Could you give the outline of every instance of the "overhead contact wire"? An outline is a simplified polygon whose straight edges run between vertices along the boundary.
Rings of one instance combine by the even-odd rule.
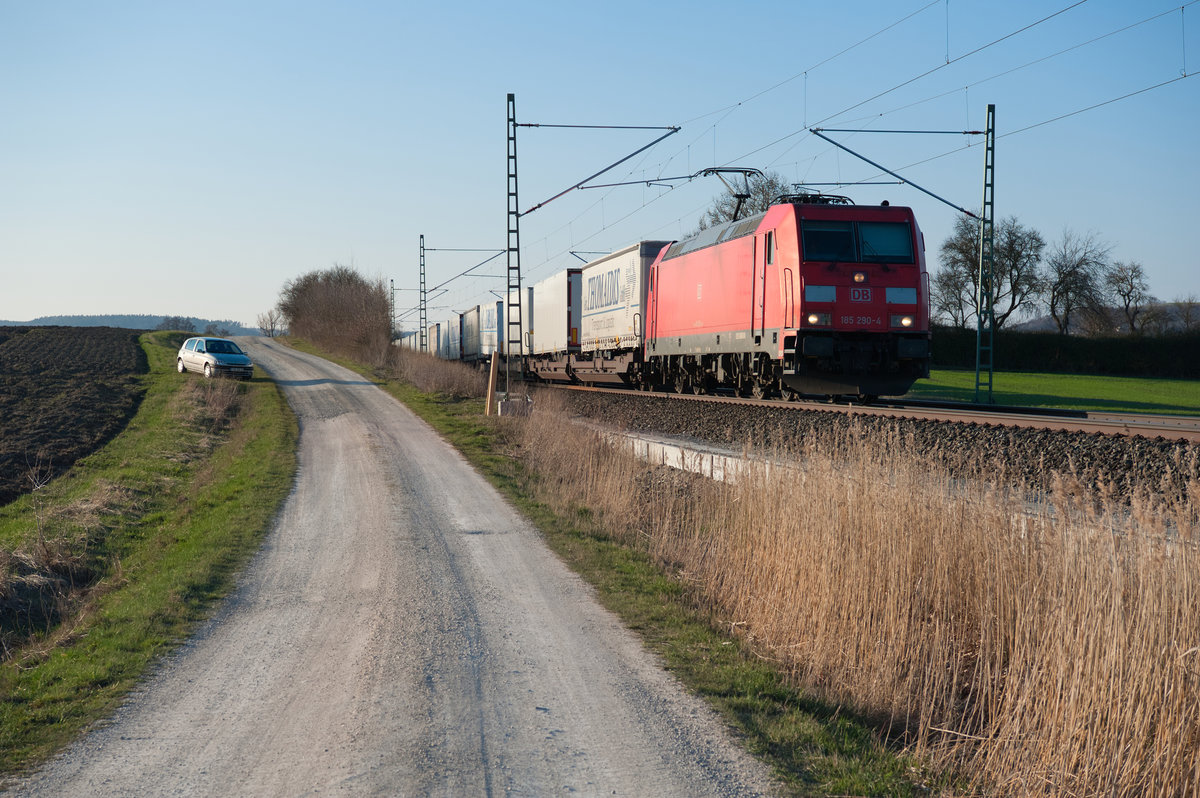
[[[941,70],[950,65],[956,63],[979,53],[1048,21],[1089,1],[1079,0],[1062,9],[968,52],[961,55],[860,102],[824,118],[809,127],[819,127],[825,122],[864,105]]]

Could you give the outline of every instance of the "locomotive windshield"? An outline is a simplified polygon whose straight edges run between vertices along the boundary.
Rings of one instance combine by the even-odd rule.
[[[831,261],[856,261],[853,223],[836,221],[804,221],[803,226],[803,247],[806,260]]]
[[[859,229],[863,261],[881,261],[911,263],[913,260],[911,228],[907,223],[897,223],[859,222]]]
[[[906,222],[863,222],[812,220],[803,220],[802,225],[803,259],[809,261],[914,263],[911,226]]]

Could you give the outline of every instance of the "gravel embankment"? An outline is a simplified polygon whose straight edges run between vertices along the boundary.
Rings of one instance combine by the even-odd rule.
[[[683,402],[660,396],[560,392],[569,412],[623,429],[686,436],[720,445],[742,447],[746,445],[787,448],[817,441],[876,437],[893,450],[917,452],[932,465],[965,472],[1003,475],[1037,489],[1049,488],[1052,473],[1073,473],[1089,484],[1111,479],[1119,493],[1126,494],[1138,486],[1153,490],[1183,492],[1190,482],[1200,482],[1200,448],[1184,442],[1061,431],[846,415],[836,412],[800,410],[786,406],[770,407]]]

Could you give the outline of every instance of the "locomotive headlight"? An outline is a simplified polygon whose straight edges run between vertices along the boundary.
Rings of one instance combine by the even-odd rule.
[[[867,279],[867,276],[865,272],[857,271],[853,273],[852,278],[855,284],[860,284],[865,283]]]
[[[914,317],[910,315],[892,315],[890,318],[890,326],[893,327],[911,328],[915,322]]]
[[[831,326],[831,315],[827,313],[810,313],[807,317],[807,321],[810,326]]]

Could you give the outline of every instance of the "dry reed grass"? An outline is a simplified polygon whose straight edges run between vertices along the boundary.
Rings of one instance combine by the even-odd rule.
[[[454,398],[479,398],[485,395],[487,383],[487,372],[460,362],[442,360],[434,355],[400,347],[393,347],[388,364],[398,377],[425,393],[438,394]]]
[[[1055,490],[1039,502],[992,482],[934,470],[898,436],[870,440],[852,430],[775,454],[802,462],[801,470],[787,481],[761,474],[728,486],[635,461],[608,446],[598,434],[573,427],[544,395],[525,429],[521,456],[541,475],[539,499],[568,511],[583,505],[602,517],[613,535],[650,552],[689,583],[696,597],[807,691],[874,719],[881,729],[945,772],[969,773],[980,791],[1009,795],[1195,795],[1200,790],[1200,485],[1193,481],[1182,496],[1142,486],[1129,503],[1115,502],[1103,487],[1092,492],[1068,474],[1055,476]],[[992,465],[978,463],[976,476]]]
[[[243,387],[234,379],[215,379],[192,380],[187,383],[182,399],[192,407],[191,420],[198,427],[216,432],[228,426],[235,414],[235,409]]]

